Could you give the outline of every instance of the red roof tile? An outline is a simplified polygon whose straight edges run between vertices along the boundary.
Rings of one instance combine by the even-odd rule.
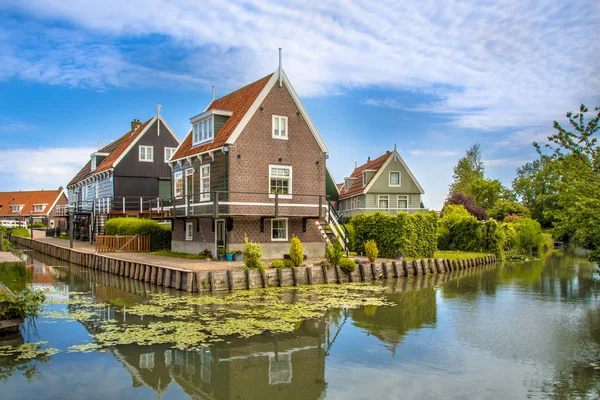
[[[152,118],[141,124],[135,131],[130,131],[101,149],[97,152],[103,153],[107,153],[109,154],[97,167],[94,171],[91,171],[91,160],[87,162],[75,177],[71,180],[67,186],[71,186],[99,172],[105,171],[113,167],[118,158],[122,155],[129,146],[145,129],[153,118]]]
[[[273,74],[270,74],[261,79],[229,94],[213,101],[205,111],[214,110],[232,111],[232,115],[229,117],[212,142],[197,146],[192,146],[192,131],[190,131],[172,158],[174,160],[187,157],[224,146],[231,135],[249,109],[266,85]]]
[[[19,211],[13,212],[11,206],[12,205],[21,205],[23,206],[20,212],[23,216],[29,215],[34,209],[33,204],[45,204],[46,206],[42,212],[33,212],[34,215],[45,214],[49,213],[52,206],[62,192],[62,190],[40,190],[38,191],[27,191],[5,192],[0,192],[0,216],[5,217],[19,217]]]
[[[339,199],[347,198],[356,195],[361,194],[364,190],[362,183],[362,172],[366,170],[378,171],[385,163],[392,154],[392,151],[385,154],[358,167],[357,167],[349,177],[356,178],[351,187],[346,191],[343,187],[340,191]]]

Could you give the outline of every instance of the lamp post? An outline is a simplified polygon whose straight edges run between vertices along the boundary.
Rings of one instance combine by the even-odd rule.
[[[32,211],[30,211],[29,220],[30,236],[32,240],[33,238],[33,209]]]
[[[73,224],[74,214],[74,205],[70,204],[67,207],[69,219],[69,233],[70,247],[72,250],[73,246],[73,228],[74,222]]]

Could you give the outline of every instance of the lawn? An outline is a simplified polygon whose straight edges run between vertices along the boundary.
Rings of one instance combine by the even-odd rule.
[[[459,260],[463,260],[473,258],[479,258],[484,257],[489,255],[489,253],[472,252],[456,251],[441,251],[437,250],[434,255],[434,258],[443,259]]]
[[[199,254],[192,254],[182,253],[165,250],[161,251],[156,251],[148,253],[147,254],[158,256],[170,257],[172,258],[191,259],[195,259],[202,260],[200,259],[205,259],[207,258],[203,255]]]

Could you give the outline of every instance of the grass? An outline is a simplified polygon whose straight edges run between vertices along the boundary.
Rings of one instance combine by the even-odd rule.
[[[200,259],[205,259],[207,258],[203,255],[199,254],[192,254],[182,253],[165,250],[161,251],[156,251],[148,253],[148,254],[158,256],[168,257],[172,258],[189,259],[195,259],[202,260]]]
[[[473,258],[478,258],[487,256],[491,253],[470,252],[458,251],[441,251],[437,250],[434,255],[434,258],[439,258],[455,260],[463,260]]]

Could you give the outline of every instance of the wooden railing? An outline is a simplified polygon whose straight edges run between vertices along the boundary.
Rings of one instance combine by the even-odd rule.
[[[150,235],[120,236],[112,236],[100,235],[96,237],[96,252],[100,253],[103,252],[150,252]]]

